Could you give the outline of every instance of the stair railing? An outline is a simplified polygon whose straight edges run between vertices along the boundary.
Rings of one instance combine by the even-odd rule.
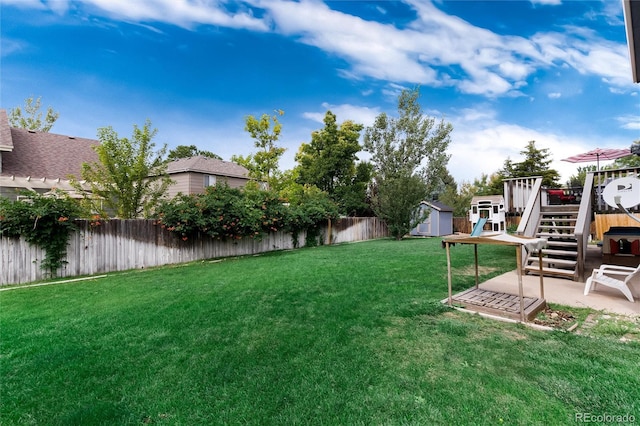
[[[539,176],[534,176],[530,177],[508,178],[503,180],[504,195],[505,203],[505,209],[508,213],[515,214],[523,214],[530,199],[532,194],[537,191],[534,187],[537,180],[542,178]]]
[[[528,197],[526,201],[518,227],[515,234],[531,237],[536,233],[541,215],[543,201],[542,198],[542,177],[534,177],[532,178],[525,178]],[[521,265],[524,269],[528,261],[529,254],[525,249],[523,244],[520,258],[522,263]],[[509,184],[505,183],[505,197],[508,193],[508,190],[514,187],[523,187],[517,183],[517,180],[513,179]]]
[[[520,222],[516,231],[516,234],[529,237],[533,237],[537,230],[541,214],[542,206],[542,193],[541,189],[542,185],[542,177],[537,177],[533,182],[528,200],[527,201],[526,206],[522,214]]]
[[[577,266],[574,279],[580,281],[584,281],[585,261],[587,250],[591,226],[593,200],[593,196],[589,196],[593,194],[594,176],[593,172],[588,172],[586,176],[584,187],[574,232],[577,242]]]

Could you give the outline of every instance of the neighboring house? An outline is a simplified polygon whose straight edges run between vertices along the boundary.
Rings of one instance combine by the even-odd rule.
[[[244,167],[235,163],[202,156],[193,157],[180,159],[169,162],[167,168],[167,173],[175,183],[168,188],[167,196],[173,197],[179,193],[186,195],[204,193],[206,187],[215,185],[218,183],[226,183],[232,188],[237,188],[245,186],[250,179],[248,175],[248,170]]]
[[[429,213],[428,217],[415,228],[411,231],[411,235],[416,236],[441,236],[453,234],[453,209],[446,205],[437,201],[423,201],[420,205],[421,213],[428,211]]]
[[[6,110],[0,108],[0,195],[15,200],[20,190],[33,190],[40,193],[45,193],[55,188],[70,192],[74,191],[69,182],[70,175],[80,180],[82,163],[98,161],[98,156],[92,147],[100,143],[96,140],[81,138],[44,132],[37,132],[18,128],[10,127]]]

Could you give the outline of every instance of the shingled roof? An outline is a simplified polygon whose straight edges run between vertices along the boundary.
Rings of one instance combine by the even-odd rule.
[[[98,162],[98,155],[92,147],[100,143],[96,140],[81,138],[44,132],[38,132],[9,127],[6,111],[0,109],[0,147],[6,147],[1,154],[2,164],[0,176],[10,176],[54,179],[59,178],[65,179],[70,175],[80,178],[82,163]]]
[[[187,172],[193,172],[214,175],[232,177],[236,177],[248,179],[248,170],[244,167],[235,163],[202,156],[191,157],[179,159],[168,163],[167,168],[167,173],[171,174]]]

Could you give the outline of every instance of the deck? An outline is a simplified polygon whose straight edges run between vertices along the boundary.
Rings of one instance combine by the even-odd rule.
[[[521,310],[520,297],[512,294],[485,290],[474,287],[452,296],[452,302],[457,305],[461,306],[468,310],[476,312],[481,312],[517,320],[522,320]],[[538,313],[545,309],[547,305],[545,299],[529,297],[523,297],[524,315],[525,321],[530,321],[535,318]]]

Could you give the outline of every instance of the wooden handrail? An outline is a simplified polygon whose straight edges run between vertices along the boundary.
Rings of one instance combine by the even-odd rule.
[[[588,243],[588,238],[590,231],[592,215],[594,176],[594,172],[588,172],[586,178],[584,188],[574,232],[577,242],[577,258],[576,279],[580,281],[584,281],[584,266]]]

